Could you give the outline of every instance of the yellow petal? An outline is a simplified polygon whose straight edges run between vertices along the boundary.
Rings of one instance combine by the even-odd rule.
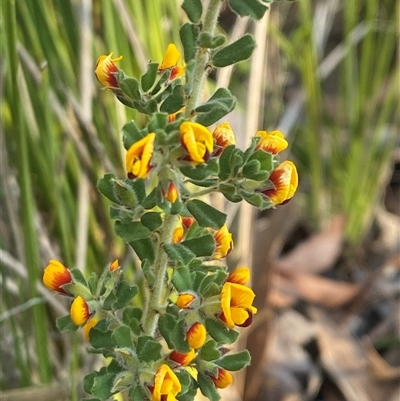
[[[73,280],[70,271],[60,262],[56,260],[50,260],[50,261],[46,268],[44,269],[43,282],[46,287],[52,290],[60,293],[67,294],[67,293],[61,286],[65,284],[71,283]]]
[[[70,312],[73,323],[77,326],[79,326],[85,323],[90,317],[90,312],[88,304],[87,304],[81,296],[77,296],[74,300],[71,305]]]
[[[244,285],[250,280],[250,269],[247,267],[238,267],[230,273],[226,281],[233,283]]]
[[[126,156],[126,169],[131,178],[146,178],[151,167],[150,162],[154,151],[155,133],[149,133],[148,135],[133,144],[128,150]]]
[[[288,142],[284,138],[283,134],[279,131],[272,131],[268,132],[264,131],[259,131],[256,133],[256,137],[261,137],[256,147],[256,150],[260,148],[267,152],[273,154],[277,154],[287,148]]]
[[[175,44],[171,43],[168,46],[162,62],[159,67],[160,72],[161,71],[176,66],[181,56],[180,52],[178,50]]]

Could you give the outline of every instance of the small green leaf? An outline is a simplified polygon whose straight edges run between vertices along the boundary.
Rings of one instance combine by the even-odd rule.
[[[123,126],[122,130],[123,134],[123,140],[124,148],[127,150],[136,142],[143,138],[146,134],[144,131],[141,131],[134,121],[129,122]]]
[[[170,339],[174,346],[171,348],[176,350],[181,353],[186,353],[190,351],[191,349],[186,340],[186,324],[184,320],[181,320],[177,323],[175,319],[175,324],[174,328],[170,337]]]
[[[221,355],[217,348],[217,343],[213,340],[208,340],[203,346],[200,351],[200,357],[206,361],[212,361],[218,359]]]
[[[148,209],[146,210],[152,209],[156,206],[157,202],[158,194],[160,191],[160,190],[159,186],[156,186],[144,200],[142,203],[143,208]]]
[[[168,120],[168,115],[165,113],[155,113],[152,119],[149,123],[147,127],[148,127],[149,132],[154,132],[157,130],[159,130],[157,137],[157,142],[159,142],[158,137],[159,133],[164,133],[166,126],[167,128]]]
[[[200,237],[186,240],[181,243],[181,245],[187,248],[198,257],[203,257],[210,256],[214,253],[215,249],[215,242],[214,238],[211,234],[207,234]]]
[[[159,212],[146,212],[141,218],[141,223],[146,227],[152,232],[159,228],[162,224],[162,219]]]
[[[152,337],[148,336],[140,336],[138,339],[137,350],[138,356],[142,361],[146,362],[150,362],[155,361],[161,358],[161,349],[162,347],[160,343]]]
[[[199,106],[195,109],[196,115],[196,122],[197,122],[205,126],[209,126],[216,122],[227,114],[234,109],[236,102],[235,98],[228,89],[224,88],[219,88],[209,100],[204,104]]]
[[[112,338],[112,332],[113,331],[109,330],[104,331],[99,328],[95,326],[89,332],[89,339],[92,346],[97,349],[104,348],[113,348],[114,346],[114,342]]]
[[[181,393],[185,393],[190,386],[192,381],[190,374],[185,370],[182,370],[174,372],[177,376],[181,385],[182,388]]]
[[[225,223],[226,219],[226,215],[213,207],[202,201],[197,199],[193,199],[187,203],[187,208],[196,220],[201,227],[208,227],[217,230],[222,227]]]
[[[147,71],[142,75],[141,80],[141,85],[143,92],[146,92],[150,90],[153,86],[157,77],[159,63],[149,63],[147,69]]]
[[[165,251],[169,257],[172,261],[180,261],[186,264],[190,263],[196,256],[193,252],[183,245],[181,244],[164,244],[163,246]]]
[[[188,266],[185,265],[175,269],[173,273],[172,280],[174,286],[178,292],[182,292],[186,290],[191,289],[191,278]]]
[[[98,373],[96,372],[92,372],[90,373],[84,377],[83,385],[86,393],[90,394],[92,393],[92,389],[94,382],[94,380]]]
[[[198,270],[192,273],[192,282],[193,290],[198,293],[203,282],[207,275],[207,273],[206,271]]]
[[[191,23],[185,23],[180,29],[179,33],[181,41],[184,51],[184,59],[187,64],[190,60],[194,60],[196,51],[196,46],[198,31],[197,27]]]
[[[226,39],[224,35],[219,35],[213,36],[207,32],[201,32],[199,35],[197,42],[198,46],[203,48],[207,48],[214,49],[223,45]]]
[[[177,85],[174,89],[173,93],[167,97],[161,105],[160,110],[161,112],[165,112],[169,114],[170,114],[174,113],[178,111],[183,107],[185,102],[184,95],[184,90],[182,85]]]
[[[57,318],[56,321],[56,326],[60,332],[73,331],[77,331],[79,328],[79,326],[77,326],[73,323],[70,315],[69,314],[62,317]]]
[[[127,305],[129,304],[129,303],[138,292],[138,290],[137,286],[130,286],[130,284],[126,281],[121,281],[116,292],[116,300],[113,304],[113,308],[116,309],[121,309]]]
[[[136,240],[145,238],[150,237],[151,231],[140,222],[131,222],[128,224],[123,224],[117,220],[114,227],[116,235],[122,238],[125,242],[129,243]]]
[[[248,59],[251,55],[256,45],[254,38],[249,34],[247,34],[235,42],[223,48],[216,53],[214,55],[212,60],[215,67],[223,67],[234,64],[241,61]]]
[[[157,101],[153,98],[150,99],[150,100],[146,102],[143,112],[146,114],[151,115],[157,112],[158,110],[158,105]]]
[[[224,181],[231,177],[232,172],[231,165],[231,160],[233,156],[233,155],[236,151],[237,153],[235,145],[230,145],[225,148],[219,158],[219,173],[218,175],[221,181]]]
[[[117,80],[122,91],[132,99],[139,100],[141,99],[141,95],[139,89],[139,84],[138,80],[132,77],[127,76],[122,70],[120,70],[117,75]]]
[[[212,158],[206,163],[202,163],[195,166],[184,166],[180,167],[181,172],[186,176],[192,179],[197,180],[203,180],[215,175],[218,173],[218,162],[217,158]]]
[[[231,184],[221,183],[218,188],[221,193],[230,201],[234,203],[240,202],[243,198],[241,196],[237,194],[237,187],[233,184]]]
[[[247,16],[258,20],[262,18],[265,13],[269,8],[263,4],[258,0],[229,0],[229,4],[230,8],[242,17]]]
[[[161,334],[167,343],[168,347],[172,350],[174,348],[174,344],[172,340],[172,334],[176,324],[176,319],[173,315],[166,313],[168,314],[161,315],[159,318],[158,326]]]
[[[202,372],[199,372],[198,375],[197,381],[202,394],[206,397],[211,401],[216,401],[220,400],[221,397],[218,392],[213,382],[209,376]]]
[[[202,15],[203,10],[201,0],[184,0],[181,7],[186,13],[190,21],[194,23],[197,23],[200,19]]]
[[[151,238],[143,238],[145,239],[141,239],[134,241],[129,242],[129,244],[133,249],[141,261],[147,260],[151,263],[153,263],[155,257],[155,253],[154,242]]]
[[[126,326],[118,326],[120,327],[116,328],[112,334],[112,337],[114,341],[116,346],[119,348],[128,347],[132,347],[132,343],[131,332],[130,328]]]
[[[145,401],[150,400],[151,396],[149,390],[148,390],[144,388],[140,385],[139,384],[137,385],[132,385],[135,386],[131,388],[130,395],[130,399],[133,401]]]
[[[250,364],[251,358],[250,354],[248,350],[244,350],[236,354],[230,355],[226,355],[215,361],[218,366],[229,371],[238,371],[243,369]]]
[[[96,397],[97,397],[101,400],[105,400],[111,396],[112,394],[111,390],[113,386],[114,380],[116,375],[113,373],[106,373],[108,374],[101,375],[97,375],[94,380],[94,383],[92,389],[92,394]]]
[[[240,334],[236,331],[228,328],[224,323],[217,319],[213,319],[209,318],[210,319],[206,319],[205,326],[206,324],[207,331],[213,339],[219,343],[224,344],[228,344],[232,343],[236,341],[239,335]]]
[[[103,176],[105,177],[99,179],[97,183],[97,187],[100,192],[101,193],[107,198],[113,202],[117,204],[119,204],[119,200],[115,193],[114,186],[112,180],[118,179],[117,178],[114,174],[108,173]]]

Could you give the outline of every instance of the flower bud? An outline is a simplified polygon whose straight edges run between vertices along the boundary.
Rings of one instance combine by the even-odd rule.
[[[196,297],[194,294],[190,293],[183,293],[179,295],[177,300],[176,303],[177,306],[182,309],[189,309],[191,304],[196,298]]]
[[[80,326],[87,322],[90,318],[91,314],[89,306],[84,299],[80,296],[79,296],[74,299],[74,300],[71,305],[70,312],[72,321],[76,326]]]
[[[43,282],[46,287],[54,291],[56,291],[62,294],[70,294],[66,290],[62,288],[63,285],[68,284],[73,282],[73,279],[70,270],[66,268],[63,264],[56,260],[50,260],[49,265],[45,268],[43,278]]]
[[[100,56],[97,61],[95,72],[96,77],[101,84],[105,87],[112,90],[120,88],[116,77],[119,70],[115,63],[121,60],[122,56],[113,59],[112,57],[113,53],[110,53],[108,56],[104,55]]]
[[[219,156],[227,146],[234,145],[236,144],[234,133],[229,123],[225,122],[218,125],[213,132],[212,136],[213,136],[215,142],[214,145],[214,156]]]
[[[190,362],[194,359],[195,355],[195,350],[191,348],[191,351],[187,353],[180,353],[175,350],[170,353],[169,358],[170,359],[176,362],[182,366],[186,366],[190,364]]]
[[[229,372],[222,368],[218,368],[218,373],[216,377],[214,376],[210,376],[216,387],[222,389],[227,387],[233,382],[233,378],[231,374]]]
[[[123,180],[112,179],[112,181],[114,192],[121,205],[132,208],[136,206],[138,203],[138,199],[135,192],[132,187],[131,187]]]
[[[198,349],[202,347],[205,343],[207,334],[205,326],[202,323],[196,322],[190,328],[187,332],[187,340],[190,347],[194,349]]]
[[[109,269],[111,272],[115,271],[120,268],[119,262],[117,258],[116,260],[115,260],[110,264]]]

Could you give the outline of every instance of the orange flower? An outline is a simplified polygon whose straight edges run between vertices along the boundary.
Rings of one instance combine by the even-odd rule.
[[[163,191],[163,194],[166,200],[167,199],[169,202],[174,203],[179,197],[179,192],[174,182],[172,181],[171,180],[166,191]]]
[[[177,306],[182,309],[189,309],[192,302],[192,301],[196,299],[196,297],[194,294],[188,293],[183,293],[179,295],[177,300],[176,303]]]
[[[228,282],[244,285],[250,280],[250,269],[246,267],[238,267],[230,273],[226,280]]]
[[[112,272],[120,268],[119,262],[117,258],[116,260],[115,260],[110,264],[109,269]]]
[[[200,124],[194,122],[184,121],[180,126],[181,143],[188,153],[189,159],[191,161],[195,164],[206,162],[209,158],[213,149],[213,138],[211,132],[207,128]]]
[[[107,56],[103,55],[98,58],[95,70],[95,75],[98,80],[104,87],[112,89],[118,89],[119,85],[115,75],[119,72],[119,70],[115,63],[121,60],[123,57],[121,56],[117,58],[112,59],[113,51]]]
[[[198,349],[202,347],[205,343],[207,334],[205,326],[202,323],[196,322],[190,328],[187,332],[187,340],[190,347],[194,349]]]
[[[214,156],[219,156],[222,152],[227,146],[236,144],[235,137],[232,128],[228,122],[225,122],[218,125],[213,132],[212,135],[215,141],[214,146]]]
[[[70,312],[72,321],[76,326],[80,326],[87,322],[90,318],[91,314],[89,307],[89,306],[81,296],[77,296],[74,300],[71,305]]]
[[[170,69],[169,82],[179,77],[184,73],[185,69],[185,65],[179,66],[178,65],[181,55],[177,48],[175,44],[171,43],[168,46],[162,62],[159,66],[158,71],[162,72],[165,70]]]
[[[187,229],[190,228],[195,221],[196,220],[192,217],[186,217],[182,216],[182,222],[183,226]]]
[[[128,177],[132,179],[137,178],[146,178],[151,168],[150,162],[154,151],[155,133],[149,133],[148,135],[136,142],[131,146],[127,152],[126,157],[126,169],[128,173]]]
[[[172,240],[173,243],[178,243],[182,240],[184,233],[184,229],[180,220],[177,226],[174,230]]]
[[[153,394],[152,401],[176,401],[176,397],[181,390],[181,385],[178,378],[168,365],[164,364],[157,370],[155,377],[154,384],[152,391]]]
[[[272,131],[268,132],[264,131],[259,131],[256,133],[256,137],[260,137],[260,139],[256,146],[256,149],[261,149],[274,155],[275,155],[287,148],[288,142],[284,138],[283,134],[279,131]]]
[[[252,305],[255,295],[251,289],[243,285],[229,282],[225,282],[222,288],[221,297],[221,303],[222,313],[220,317],[230,329],[236,325],[239,326],[246,327],[251,323],[253,314],[257,313],[257,309]]]
[[[89,333],[92,328],[97,324],[99,320],[94,315],[83,327],[83,334],[86,340],[89,340]]]
[[[225,257],[230,253],[233,248],[233,244],[232,235],[228,230],[227,226],[223,225],[219,230],[215,232],[214,237],[216,244],[216,248],[213,255],[212,254],[212,259],[216,259],[218,260]]]
[[[289,161],[283,161],[271,174],[268,180],[272,183],[273,187],[261,192],[269,198],[276,205],[287,203],[293,196],[297,189],[298,185],[298,175],[296,167],[293,162]]]
[[[195,350],[191,348],[191,351],[187,353],[180,353],[175,350],[170,353],[169,358],[170,359],[176,362],[182,366],[186,366],[190,364],[190,362],[194,359],[195,355]]]
[[[218,368],[218,373],[216,377],[214,376],[210,376],[214,383],[216,387],[222,389],[227,387],[233,382],[233,378],[231,374],[229,372],[222,368]]]
[[[45,268],[43,278],[43,282],[46,287],[54,291],[64,294],[69,294],[61,287],[65,284],[72,283],[73,280],[70,271],[63,264],[56,260],[50,260],[49,265]]]

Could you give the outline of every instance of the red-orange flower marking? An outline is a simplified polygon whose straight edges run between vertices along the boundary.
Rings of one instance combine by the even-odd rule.
[[[269,180],[274,187],[261,192],[269,198],[276,205],[287,203],[293,196],[297,189],[298,185],[298,175],[296,167],[293,162],[289,161],[284,161],[270,174]]]
[[[115,89],[120,87],[116,78],[116,74],[120,71],[119,70],[115,63],[119,61],[123,58],[122,56],[112,59],[113,51],[107,56],[103,55],[98,58],[95,70],[95,74],[98,80],[105,88]]]
[[[233,382],[233,378],[231,374],[229,372],[222,368],[218,368],[218,373],[216,377],[214,376],[210,376],[214,383],[216,387],[222,389],[227,387]]]
[[[80,296],[79,296],[74,299],[74,300],[71,305],[70,312],[72,321],[76,326],[80,326],[84,324],[90,319],[91,315],[91,314],[89,306],[84,299]]]
[[[283,134],[279,131],[272,131],[268,132],[264,131],[259,131],[256,133],[256,137],[260,137],[260,139],[256,146],[256,149],[262,149],[265,151],[275,155],[287,148],[288,142],[284,138]]]
[[[214,156],[219,156],[226,147],[232,145],[236,145],[235,137],[232,128],[228,122],[225,122],[218,125],[213,132],[212,135],[215,141],[214,146]]]
[[[43,282],[46,287],[54,291],[64,294],[69,294],[61,287],[65,284],[72,283],[73,280],[70,271],[60,262],[56,260],[50,260],[49,265],[45,268],[43,278]]]

